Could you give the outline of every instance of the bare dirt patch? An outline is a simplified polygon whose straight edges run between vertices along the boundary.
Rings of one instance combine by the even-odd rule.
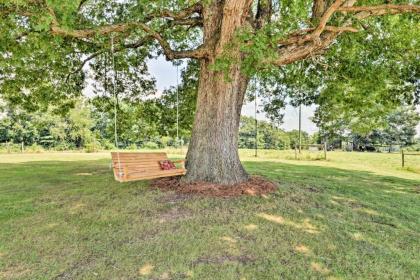
[[[171,193],[167,193],[166,195],[158,199],[157,201],[161,203],[175,204],[186,201],[186,200],[190,199],[190,195],[186,194]]]
[[[230,185],[221,185],[204,182],[185,183],[180,180],[182,176],[177,176],[175,177],[171,177],[156,179],[151,182],[151,187],[165,191],[174,191],[179,194],[188,194],[205,196],[216,197],[232,197],[244,195],[257,196],[261,196],[276,191],[277,187],[276,184],[261,177],[253,176],[247,181],[242,183],[229,186]]]
[[[173,221],[182,219],[186,219],[192,216],[192,214],[189,210],[182,208],[178,207],[175,207],[171,208],[167,211],[159,215],[159,222],[164,223],[162,222]]]

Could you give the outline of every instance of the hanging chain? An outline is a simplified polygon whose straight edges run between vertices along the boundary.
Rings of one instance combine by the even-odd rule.
[[[114,129],[115,145],[117,150],[118,164],[118,174],[119,178],[124,176],[124,172],[122,171],[121,166],[120,157],[118,149],[119,149],[118,141],[117,124],[117,106],[118,100],[116,90],[117,72],[115,66],[114,42],[114,38],[112,35],[111,38],[111,54],[112,62],[113,74],[114,74],[112,78],[112,88],[114,100]]]

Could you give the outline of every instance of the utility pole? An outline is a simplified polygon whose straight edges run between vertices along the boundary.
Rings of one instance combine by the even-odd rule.
[[[258,155],[258,129],[257,112],[257,90],[255,90],[255,121],[255,157],[259,156]]]
[[[176,98],[176,140],[178,146],[179,144],[179,67],[177,64],[177,81]],[[182,150],[182,147],[181,148]]]
[[[299,139],[299,154],[301,154],[301,103],[299,106],[299,137],[298,135]]]

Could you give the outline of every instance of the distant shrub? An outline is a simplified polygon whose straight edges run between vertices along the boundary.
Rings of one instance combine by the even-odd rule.
[[[90,143],[88,144],[86,144],[84,148],[84,151],[87,153],[93,153],[97,151],[97,150],[94,144]]]
[[[43,147],[39,145],[35,144],[32,145],[25,148],[25,151],[31,153],[41,153],[45,151]]]
[[[101,143],[102,148],[106,150],[111,150],[115,149],[115,145],[111,142],[106,140],[102,140]]]
[[[17,153],[21,152],[21,144],[5,143],[4,143],[0,145],[0,153]]]
[[[129,150],[137,150],[138,149],[137,145],[133,143],[134,144],[130,144],[127,148]]]
[[[149,149],[158,149],[159,147],[159,145],[157,143],[149,141],[150,142],[145,142],[143,145],[144,148]]]
[[[74,144],[65,142],[61,142],[55,146],[54,147],[53,149],[57,151],[61,151],[74,150],[75,148]]]
[[[164,137],[161,137],[160,141],[163,147],[165,147],[172,146],[174,141],[172,137],[166,136],[162,136]]]
[[[84,148],[85,152],[89,153],[93,153],[98,151],[102,149],[101,144],[95,138],[93,141],[84,145]]]
[[[412,145],[408,147],[404,148],[404,150],[409,151],[414,151],[419,152],[420,150],[420,143],[414,145]]]

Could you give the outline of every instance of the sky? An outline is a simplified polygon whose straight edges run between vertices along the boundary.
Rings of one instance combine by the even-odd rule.
[[[161,92],[166,89],[177,84],[177,72],[176,67],[173,66],[171,62],[166,61],[162,56],[157,59],[148,60],[149,73],[150,72],[152,76],[156,78],[158,92]],[[318,129],[314,123],[310,119],[313,115],[315,109],[315,105],[310,107],[302,107],[302,130],[312,134],[318,131]],[[298,109],[288,105],[285,110],[284,122],[282,128],[288,131],[295,129],[298,129]],[[242,114],[245,115],[254,117],[255,107],[254,102],[243,105]],[[266,119],[263,113],[260,113],[256,115],[258,120],[264,120]],[[178,69],[180,73],[183,66],[185,68],[185,64]]]

